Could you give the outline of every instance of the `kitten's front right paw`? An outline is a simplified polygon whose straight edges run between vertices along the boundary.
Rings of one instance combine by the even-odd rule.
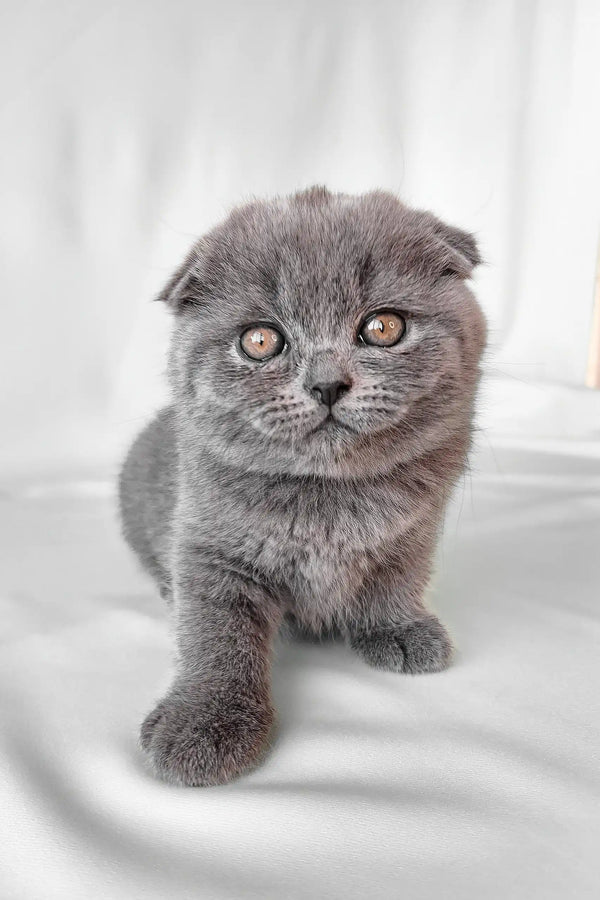
[[[184,693],[173,689],[147,717],[141,728],[140,741],[158,775],[168,782],[190,786],[206,786],[226,783],[256,765],[266,748],[273,721],[273,712],[270,706],[243,698],[204,697],[198,700],[188,691]]]

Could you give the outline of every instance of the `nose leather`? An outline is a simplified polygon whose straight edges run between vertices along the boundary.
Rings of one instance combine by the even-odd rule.
[[[337,382],[319,383],[312,386],[312,392],[316,395],[320,402],[330,408],[336,403],[339,398],[349,390],[350,384],[344,381],[335,381]]]

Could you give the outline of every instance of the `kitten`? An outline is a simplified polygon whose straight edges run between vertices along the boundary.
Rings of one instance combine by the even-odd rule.
[[[473,237],[378,191],[355,197],[316,187],[283,199],[246,204],[197,242],[160,296],[176,314],[169,369],[173,400],[139,436],[125,461],[119,485],[124,535],[167,599],[172,597],[178,655],[177,675],[169,692],[142,724],[141,741],[159,775],[175,784],[204,785],[224,783],[255,765],[266,746],[273,721],[270,681],[272,643],[285,618],[316,634],[338,630],[367,664],[400,673],[438,672],[448,664],[452,646],[444,628],[423,601],[444,506],[469,449],[474,398],[485,339],[485,319],[465,282],[480,259]]]

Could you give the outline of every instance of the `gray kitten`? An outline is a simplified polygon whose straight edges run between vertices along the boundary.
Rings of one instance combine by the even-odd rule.
[[[173,400],[137,438],[124,464],[119,488],[125,537],[173,606],[178,654],[177,675],[169,692],[142,724],[141,741],[159,775],[176,784],[203,785],[225,783],[257,763],[268,742],[274,716],[270,687],[272,643],[284,620],[311,634],[339,632],[366,662],[381,669],[412,673],[441,671],[449,662],[452,646],[444,627],[423,604],[436,541],[449,492],[463,467],[470,442],[473,406],[486,331],[481,311],[465,282],[480,259],[473,237],[380,191],[354,197],[317,187],[283,199],[246,204],[198,241],[159,297],[176,313],[169,368]]]

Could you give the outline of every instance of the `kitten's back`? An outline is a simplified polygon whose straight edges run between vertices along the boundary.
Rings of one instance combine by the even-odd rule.
[[[119,498],[121,518],[124,537],[138,557],[142,565],[157,582],[162,595],[169,598],[171,593],[169,560],[171,544],[171,525],[176,496],[177,451],[173,425],[174,414],[172,408],[165,408],[144,429],[135,440],[124,462],[119,479]]]

